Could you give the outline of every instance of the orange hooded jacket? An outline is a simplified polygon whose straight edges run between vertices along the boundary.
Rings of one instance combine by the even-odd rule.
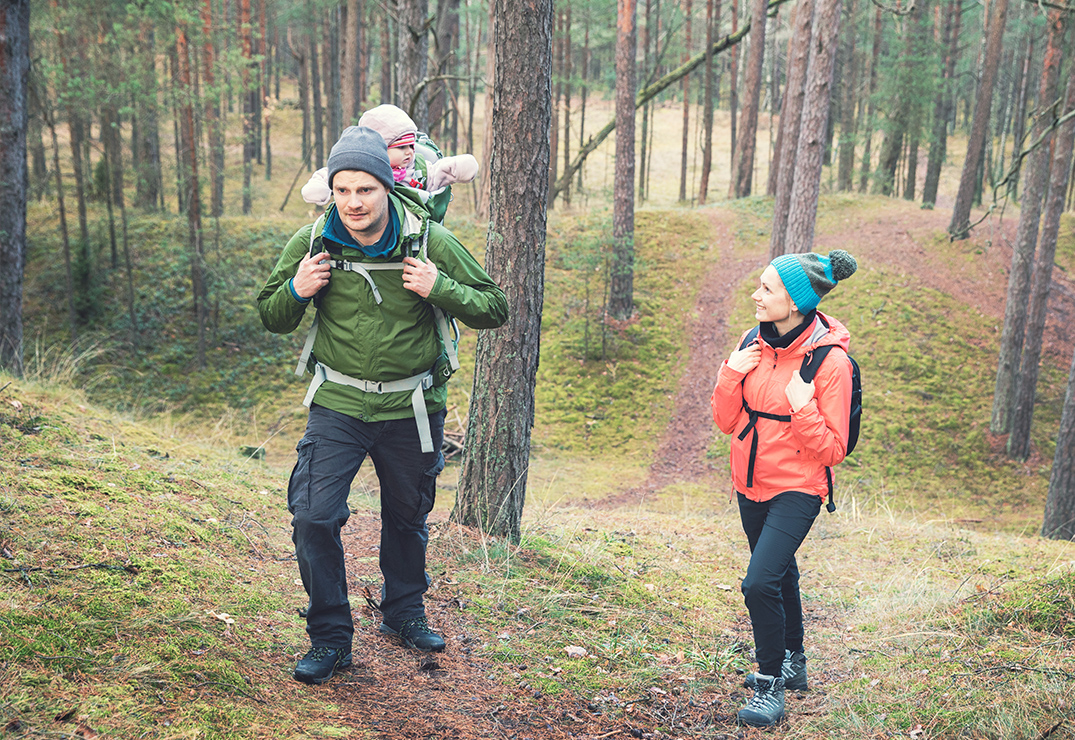
[[[734,490],[755,501],[766,501],[785,491],[798,491],[825,497],[828,493],[828,480],[825,469],[841,462],[845,456],[849,430],[849,411],[852,389],[851,363],[847,356],[850,338],[848,330],[837,320],[818,312],[814,322],[787,348],[773,348],[759,335],[761,361],[755,369],[746,374],[731,369],[725,360],[720,367],[711,402],[715,422],[722,432],[731,435],[731,470]],[[814,380],[815,396],[810,402],[793,415],[785,391],[793,372],[802,366],[803,358],[815,348],[826,345],[835,345],[818,369]],[[747,487],[752,432],[738,439],[750,420],[743,403],[744,398],[751,409],[778,415],[791,415],[791,423],[761,418],[757,420],[758,443],[753,473],[753,486]]]

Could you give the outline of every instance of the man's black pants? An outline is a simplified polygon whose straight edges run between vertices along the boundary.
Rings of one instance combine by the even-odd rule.
[[[350,514],[347,502],[351,484],[367,454],[373,462],[380,483],[381,527],[379,562],[384,581],[381,606],[383,620],[395,629],[406,619],[425,616],[423,597],[430,584],[425,569],[428,538],[427,516],[434,506],[436,478],[445,465],[441,449],[445,411],[429,415],[434,453],[422,453],[415,418],[368,423],[315,404],[311,406],[305,435],[297,446],[298,458],[289,480],[288,509],[293,515],[293,538],[301,577],[310,600],[306,628],[313,647],[350,648],[354,630],[347,590],[344,554],[340,533]]]

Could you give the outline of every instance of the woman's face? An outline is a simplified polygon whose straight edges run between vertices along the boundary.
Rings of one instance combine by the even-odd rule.
[[[761,322],[772,322],[778,324],[786,321],[798,312],[776,269],[771,264],[765,268],[759,279],[759,287],[751,296],[755,303],[755,317]]]

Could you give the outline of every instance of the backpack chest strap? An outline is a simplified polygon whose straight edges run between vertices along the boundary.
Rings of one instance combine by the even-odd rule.
[[[405,266],[401,263],[363,263],[337,259],[327,261],[333,269],[359,274],[367,281],[372,291],[376,304],[382,304],[382,298],[378,288],[369,271],[382,271],[389,270],[402,271]]]
[[[746,436],[752,433],[750,452],[748,463],[747,480],[747,488],[753,487],[753,476],[756,460],[759,437],[757,429],[757,422],[759,418],[790,423],[792,416],[775,414],[752,409],[744,398],[743,403],[743,409],[747,412],[749,420],[747,424],[737,437],[741,441],[745,440]]]
[[[326,382],[349,386],[365,392],[379,394],[412,391],[411,402],[418,430],[422,452],[433,452],[431,430],[423,391],[433,386],[433,375],[430,370],[407,378],[390,381],[374,381],[355,378],[334,370],[320,362],[316,362],[312,380],[303,403],[306,407],[310,406],[318,389]]]

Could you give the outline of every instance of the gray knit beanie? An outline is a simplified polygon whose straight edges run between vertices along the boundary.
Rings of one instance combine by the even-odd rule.
[[[342,134],[340,138],[332,147],[327,161],[328,183],[331,189],[334,175],[342,170],[350,170],[366,172],[375,177],[389,190],[393,190],[395,183],[384,140],[379,133],[370,128],[350,125]]]
[[[771,264],[777,271],[789,294],[799,311],[804,314],[816,308],[821,298],[831,290],[838,282],[851,276],[857,269],[857,263],[853,256],[843,250],[834,250],[825,255],[814,253],[797,253],[781,255],[772,260]]]

